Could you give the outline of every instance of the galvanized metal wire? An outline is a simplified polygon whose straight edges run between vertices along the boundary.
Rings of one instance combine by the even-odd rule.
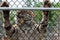
[[[20,8],[16,7],[17,8],[7,7],[0,7],[0,10],[60,10],[60,8],[47,8],[35,7],[24,7]]]
[[[54,3],[57,3],[58,6],[53,5],[52,8],[43,8],[43,3],[42,2],[43,2],[43,0],[31,0],[31,1],[30,0],[5,0],[9,2],[9,5],[11,6],[6,8],[6,7],[0,7],[0,10],[41,10],[42,12],[43,10],[51,10],[51,11],[57,11],[57,10],[60,11],[60,7],[58,3],[60,3],[60,0],[57,1],[56,0],[50,0],[51,3],[54,4]],[[48,27],[47,27],[47,34],[46,34],[45,40],[60,40],[60,15],[58,16],[58,18],[55,19],[58,19],[56,20],[56,24],[53,26],[51,22],[48,22],[51,23],[52,26],[50,26],[48,25]],[[14,12],[11,11],[11,14],[10,15],[13,15],[13,19],[11,19],[11,23],[14,18],[15,14],[12,14],[15,13],[15,11]],[[25,40],[24,37],[28,36],[23,33],[21,33],[25,35],[24,37],[21,38],[21,39]],[[30,37],[27,38],[31,40]],[[37,6],[35,6],[35,2]],[[33,38],[31,37],[33,40],[35,37]],[[59,12],[56,12],[56,14]],[[0,19],[3,18],[1,17]],[[33,29],[32,31],[34,31]],[[3,21],[1,20],[1,21]],[[31,35],[32,36],[32,34]],[[39,5],[40,4],[40,5]],[[59,7],[58,6],[59,6]],[[3,30],[3,29],[2,29]],[[37,36],[37,35],[36,35]],[[38,35],[39,36],[39,35]],[[36,38],[37,38],[37,37]]]

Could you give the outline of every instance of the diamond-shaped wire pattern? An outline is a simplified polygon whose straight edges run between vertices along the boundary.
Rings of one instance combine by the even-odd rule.
[[[43,7],[43,0],[7,0],[9,2],[10,7]],[[50,26],[48,24],[47,33],[45,35],[46,35],[45,37],[44,40],[60,40],[60,15],[59,16],[57,16],[58,18],[56,18],[57,20],[55,20],[55,22],[56,24],[52,26]],[[39,40],[39,37],[40,35],[39,35],[40,33],[37,30],[34,30],[32,28],[28,31],[28,34],[27,31],[25,30],[25,33],[22,30],[20,30],[20,38],[17,38],[21,40]],[[56,1],[56,0],[50,0],[51,3],[52,3],[52,7],[60,7],[60,0],[58,0]],[[13,15],[11,16],[11,22],[13,24],[15,23],[14,16],[16,15],[14,13],[15,13],[15,11],[11,11],[11,14],[10,15]],[[34,34],[32,34],[32,32],[36,32],[35,36]],[[5,34],[2,31],[1,34]],[[50,21],[51,22],[51,25],[52,25],[53,23]],[[58,11],[55,12],[57,14]],[[1,23],[2,20],[0,21],[1,24],[3,24]],[[42,12],[40,11],[39,13]],[[37,11],[36,13],[38,13]],[[0,29],[3,30],[3,29]],[[53,13],[54,13],[54,12]],[[60,12],[59,13],[60,13]],[[53,14],[52,15],[53,15]],[[1,17],[1,16],[0,16]],[[1,18],[0,18],[1,19]],[[50,23],[49,23],[50,24]]]
[[[41,0],[7,0],[9,3],[11,8],[12,7],[28,7],[26,6],[30,7],[34,7],[34,3],[36,2],[41,2]],[[37,4],[38,4],[39,3],[37,3]]]

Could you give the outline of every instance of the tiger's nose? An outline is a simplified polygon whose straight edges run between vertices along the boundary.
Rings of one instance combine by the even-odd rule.
[[[21,18],[20,21],[21,25],[22,24],[24,23],[24,19]]]

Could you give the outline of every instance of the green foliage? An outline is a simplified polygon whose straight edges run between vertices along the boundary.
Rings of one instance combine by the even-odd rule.
[[[60,11],[56,10],[58,11],[49,11],[49,23],[48,21],[49,26],[56,26],[57,19],[60,15]],[[35,13],[36,14],[37,14],[35,17],[36,22],[38,22],[42,19],[42,15],[43,11],[38,10],[34,11]],[[39,2],[37,3],[36,1],[34,7],[39,7],[43,6],[43,2]],[[53,3],[51,4],[53,8],[54,7],[60,7],[60,3],[59,2],[57,3]]]
[[[56,26],[57,22],[56,24],[58,18],[60,15],[60,11],[56,10],[58,11],[50,11],[49,14],[49,26]],[[56,8],[60,7],[60,3],[58,2],[59,3],[53,3],[51,4],[53,8],[54,6],[55,8],[58,7]]]
[[[0,13],[0,21],[4,20],[2,18],[2,13]]]
[[[58,7],[56,8],[60,7],[60,2],[56,3],[52,3],[52,7]]]
[[[34,20],[38,23],[40,20],[41,22],[42,16],[42,11],[40,10],[35,10],[34,12],[36,16],[35,15]],[[34,5],[34,7],[42,7],[43,5],[43,3],[41,2],[35,2]]]
[[[31,0],[27,0],[26,3],[27,7],[30,7],[31,5]]]
[[[34,21],[35,20],[37,22],[41,21],[42,17],[42,11],[38,10],[37,10],[33,12],[35,13]]]
[[[14,18],[15,16],[15,11],[11,11],[10,16],[10,20],[11,24],[14,24],[15,22]]]
[[[43,2],[34,2],[34,7],[42,7],[43,6]]]
[[[59,15],[60,14],[55,13],[58,11],[50,11],[49,14],[49,26],[56,26],[56,22]]]

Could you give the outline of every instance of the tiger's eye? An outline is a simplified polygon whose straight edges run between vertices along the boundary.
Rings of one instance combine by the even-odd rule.
[[[24,18],[24,16],[22,15],[17,15],[18,18]]]

